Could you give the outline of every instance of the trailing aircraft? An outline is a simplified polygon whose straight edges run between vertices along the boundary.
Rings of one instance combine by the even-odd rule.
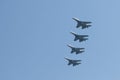
[[[88,37],[88,35],[79,35],[75,33],[71,32],[71,34],[73,34],[75,36],[74,41],[80,40],[78,41],[80,42],[85,41],[89,39],[85,37]]]
[[[76,52],[74,53],[78,54],[83,53],[85,48],[77,48],[70,45],[66,45],[72,49],[71,52],[72,53]]]
[[[81,62],[80,64],[81,60],[74,60],[66,58],[64,59],[68,60],[68,65],[72,65],[75,66],[81,64]]]
[[[84,29],[92,26],[89,24],[93,22],[85,21],[80,21],[80,20],[76,18],[71,18],[77,22],[77,24],[76,28],[82,27],[82,29]]]

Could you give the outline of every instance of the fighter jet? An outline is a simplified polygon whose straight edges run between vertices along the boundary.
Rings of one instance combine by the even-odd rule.
[[[68,60],[68,65],[72,65],[75,66],[81,64],[81,62],[80,64],[81,60],[74,60],[66,58],[64,59]]]
[[[80,40],[78,41],[80,42],[85,41],[89,39],[85,37],[88,37],[88,35],[79,35],[75,33],[71,32],[71,34],[73,34],[75,36],[74,41]]]
[[[72,53],[76,52],[74,53],[78,54],[83,53],[85,48],[77,48],[70,45],[66,45],[72,49],[71,52]]]
[[[77,24],[76,28],[82,27],[82,29],[84,29],[90,27],[92,26],[88,24],[92,23],[93,22],[85,21],[80,21],[80,20],[76,18],[71,18],[77,22]]]

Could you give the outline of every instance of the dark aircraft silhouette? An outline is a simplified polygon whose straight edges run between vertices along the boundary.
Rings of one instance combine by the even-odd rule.
[[[72,53],[76,52],[74,53],[78,54],[85,52],[83,50],[86,48],[77,48],[70,45],[66,45],[72,49],[71,52]]]
[[[81,64],[81,62],[80,64],[81,60],[74,60],[66,58],[64,59],[68,60],[68,65],[72,65],[75,66]]]
[[[93,23],[91,22],[87,21],[89,22],[85,21],[80,21],[80,20],[76,18],[71,18],[77,22],[77,24],[76,28],[82,27],[82,29],[84,29],[92,26],[88,24]]]
[[[80,40],[78,41],[80,42],[85,41],[89,39],[85,37],[88,37],[88,35],[79,35],[75,33],[71,32],[71,34],[73,34],[75,36],[74,41]]]

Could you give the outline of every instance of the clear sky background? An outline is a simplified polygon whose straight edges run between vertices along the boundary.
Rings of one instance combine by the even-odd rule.
[[[120,23],[120,0],[0,0],[0,80],[120,80]],[[76,23],[71,17],[76,17],[84,21],[92,21],[92,27],[83,30],[75,28]],[[73,41],[74,36],[70,34],[70,30],[79,34],[85,34],[89,35],[89,40],[85,42],[81,43]],[[70,54],[70,48],[65,45],[70,44],[77,47],[85,47],[85,53],[77,55],[74,54]],[[66,57],[73,59],[81,59],[83,63],[78,66],[73,67],[67,65],[68,62],[63,58]]]

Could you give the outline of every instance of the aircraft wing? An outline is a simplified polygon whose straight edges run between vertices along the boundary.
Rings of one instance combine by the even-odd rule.
[[[78,54],[85,52],[83,51],[80,51],[78,52],[75,53]]]
[[[75,52],[73,51],[72,49],[71,53]]]
[[[81,38],[83,39],[79,39],[79,42],[85,41],[89,39],[87,38]]]
[[[68,47],[73,48],[73,46],[69,45],[67,45]]]
[[[80,35],[80,37],[88,37],[88,35]]]
[[[83,23],[88,24],[93,23],[91,22],[83,21]]]
[[[75,37],[74,40],[75,41],[77,41],[79,39]]]
[[[77,48],[80,50],[86,49],[84,48]]]
[[[65,57],[65,59],[69,61],[71,59],[69,59]]]
[[[73,33],[75,32],[69,32],[75,36],[79,34]]]
[[[80,62],[82,60],[73,60],[76,62]]]
[[[83,60],[76,60],[80,62],[81,61]]]
[[[69,65],[73,64],[69,62],[68,65]]]
[[[79,54],[81,52],[76,52],[76,54]]]
[[[71,18],[74,20],[78,22],[79,21],[81,21],[77,18]]]
[[[78,22],[76,28],[79,28],[81,26]]]
[[[75,66],[80,64],[82,63],[74,63],[73,66]]]
[[[84,29],[92,26],[90,25],[82,25],[82,29]]]

